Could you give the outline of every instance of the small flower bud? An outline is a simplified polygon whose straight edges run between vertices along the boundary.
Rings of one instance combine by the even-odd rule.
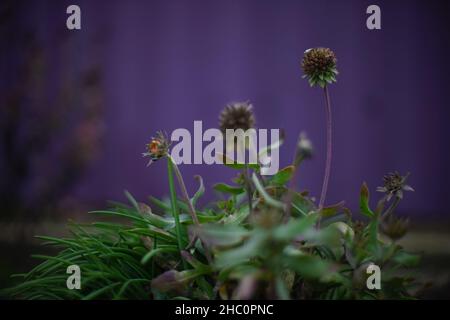
[[[307,137],[306,133],[302,132],[300,135],[297,146],[298,148],[299,156],[300,156],[304,159],[308,159],[312,157],[313,152],[313,148],[311,140]]]
[[[150,143],[146,145],[147,149],[147,152],[143,153],[144,158],[145,157],[149,157],[151,158],[149,164],[167,155],[169,151],[170,143],[166,135],[159,131],[156,136],[157,137],[152,137]]]

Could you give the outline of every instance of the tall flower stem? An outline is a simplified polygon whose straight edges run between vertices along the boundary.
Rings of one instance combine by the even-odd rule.
[[[295,182],[297,174],[298,167],[302,160],[300,149],[298,147],[300,139],[300,137],[298,138],[296,149],[292,163],[294,170],[292,174],[292,177],[290,181],[288,190],[288,194],[286,198],[286,207],[283,218],[283,222],[286,223],[289,221],[291,213],[292,205],[294,194]]]
[[[155,273],[155,259],[152,259],[151,264],[151,277],[153,280]],[[154,238],[153,239],[153,250],[156,250],[158,246],[156,237]],[[181,249],[180,252],[181,254]],[[185,263],[184,261],[183,263]]]
[[[177,165],[175,164],[170,156],[168,156],[169,160],[177,178],[182,194],[183,197],[189,209],[191,217],[195,226],[200,228],[200,225],[195,209],[189,196],[182,176],[180,171]],[[205,253],[205,255],[209,263],[212,263],[212,258],[208,248],[205,243],[201,240]]]
[[[244,174],[246,189],[247,196],[249,209],[249,214],[251,217],[253,209],[252,206],[252,192],[250,180],[249,168],[248,164],[245,164],[244,172],[243,172]]]
[[[323,208],[325,202],[328,186],[330,175],[331,170],[332,148],[332,117],[331,106],[328,87],[324,86],[324,91],[326,103],[326,116],[327,138],[327,149],[326,158],[325,171],[321,194],[319,205],[319,211]]]
[[[395,200],[393,202],[385,212],[382,216],[383,219],[387,217],[394,212],[394,211],[398,205],[401,199],[402,198],[396,197],[395,196]]]
[[[179,215],[179,209],[177,203],[176,190],[175,192],[173,173],[173,164],[172,160],[169,156],[167,159],[168,176],[170,193],[171,206],[172,208],[172,213],[174,217],[175,223],[175,228],[177,236],[177,243],[180,256],[183,249],[182,240],[182,232],[180,220]],[[181,257],[184,269],[186,269],[187,265],[185,261],[181,255]]]

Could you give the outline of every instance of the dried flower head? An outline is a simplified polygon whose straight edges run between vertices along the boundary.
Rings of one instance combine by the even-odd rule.
[[[384,185],[383,187],[378,187],[376,191],[386,193],[388,202],[394,196],[402,199],[403,195],[403,191],[415,191],[411,186],[405,184],[409,174],[408,172],[405,176],[401,176],[397,171],[392,173],[389,173],[383,177]]]
[[[149,165],[154,161],[156,161],[162,157],[166,156],[169,152],[170,142],[166,134],[165,134],[160,131],[158,131],[155,137],[152,137],[151,142],[146,145],[147,151],[142,155],[145,157],[150,157],[150,160],[148,164]]]
[[[304,72],[303,78],[307,78],[311,86],[318,84],[320,87],[324,88],[328,82],[330,84],[336,81],[336,76],[338,72],[336,68],[336,63],[337,61],[334,52],[327,48],[313,48],[305,51],[303,59],[301,65]]]
[[[397,240],[401,238],[407,233],[409,226],[409,219],[407,219],[399,218],[393,215],[387,215],[389,216],[385,217],[380,225],[381,232],[387,236],[394,240]]]
[[[229,104],[224,108],[219,117],[219,125],[222,132],[225,133],[227,129],[242,129],[245,131],[249,129],[254,127],[255,122],[254,115],[252,110],[253,106],[248,102],[238,102]]]

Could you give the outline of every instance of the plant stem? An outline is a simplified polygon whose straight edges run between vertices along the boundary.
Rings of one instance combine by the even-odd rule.
[[[187,190],[183,179],[180,171],[178,167],[173,161],[170,157],[170,161],[172,162],[173,168],[179,184],[182,194],[183,197],[188,206],[189,210],[189,212],[193,221],[196,226],[200,226],[199,221],[192,203],[187,192]]]
[[[300,136],[299,136],[296,149],[292,163],[294,167],[294,171],[293,172],[292,177],[289,183],[288,194],[286,198],[286,208],[284,213],[283,222],[286,223],[288,222],[291,214],[292,204],[294,193],[296,174],[297,176],[297,170],[299,165],[302,161],[303,160],[301,156],[300,155],[300,150],[298,146],[300,140]]]
[[[173,162],[172,158],[168,155],[169,161],[171,163],[178,181],[183,197],[188,206],[190,213],[192,219],[196,227],[200,227],[200,224],[191,200],[189,197],[183,178],[179,169],[177,165]],[[210,253],[205,243],[201,240],[202,244],[204,248],[206,258],[207,258],[208,262],[212,263],[212,258]]]
[[[173,164],[172,160],[169,156],[167,159],[168,176],[170,193],[171,204],[172,208],[172,213],[174,217],[175,222],[175,226],[177,237],[177,243],[180,254],[183,264],[184,269],[188,268],[187,267],[186,263],[181,254],[182,250],[183,250],[182,239],[181,225],[179,217],[179,209],[178,209],[176,193],[174,185],[173,172]]]
[[[249,214],[251,217],[253,209],[252,208],[252,196],[250,180],[249,173],[249,167],[247,163],[246,162],[244,170],[243,174],[244,173],[246,188],[247,197],[248,201],[249,210]]]
[[[392,214],[395,209],[398,205],[400,201],[400,199],[399,197],[395,197],[395,200],[393,202],[382,216],[383,219],[387,217],[391,214]]]
[[[153,280],[155,273],[155,259],[152,259],[151,264],[151,277]],[[155,236],[153,239],[153,250],[157,249],[157,240]]]
[[[327,192],[330,175],[331,168],[332,150],[332,116],[331,107],[328,88],[329,87],[325,86],[324,91],[326,103],[326,115],[327,121],[326,119],[327,133],[327,148],[326,161],[324,178],[322,188],[321,195],[319,203],[319,211],[323,208]]]

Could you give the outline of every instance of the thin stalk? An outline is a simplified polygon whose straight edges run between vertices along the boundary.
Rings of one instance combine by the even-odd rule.
[[[287,223],[289,220],[291,214],[292,204],[294,193],[295,183],[297,172],[297,170],[299,165],[302,161],[303,160],[300,154],[300,149],[298,146],[300,140],[300,136],[297,142],[297,145],[292,164],[294,167],[294,169],[291,180],[290,179],[288,190],[288,194],[286,198],[286,208],[284,213],[283,222]]]
[[[249,215],[251,216],[253,211],[252,206],[252,193],[250,181],[249,172],[249,167],[247,163],[245,164],[244,173],[243,171],[245,180],[247,197],[248,201],[249,211]]]
[[[172,209],[172,213],[174,217],[175,222],[175,226],[177,237],[177,243],[184,269],[186,269],[187,265],[181,254],[182,250],[183,250],[182,239],[181,225],[179,215],[179,209],[177,203],[176,190],[175,192],[173,173],[173,164],[172,159],[169,157],[167,158],[168,176],[170,193],[170,197]]]
[[[324,178],[322,188],[321,195],[319,203],[319,211],[323,208],[327,192],[330,175],[331,170],[332,148],[332,117],[331,106],[328,88],[329,87],[325,86],[324,91],[326,103],[326,115],[327,137],[327,148],[326,161]]]
[[[177,177],[178,182],[184,199],[188,206],[190,213],[192,219],[196,227],[200,227],[200,225],[195,209],[189,196],[183,178],[179,169],[177,165],[173,162],[172,157],[168,156],[169,160],[172,164],[172,167]],[[206,258],[207,258],[208,262],[212,263],[212,258],[207,246],[206,245],[202,239],[201,241],[204,248]]]
[[[382,216],[382,220],[383,219],[387,217],[391,214],[392,214],[395,209],[398,205],[401,199],[399,197],[395,197],[395,200],[393,202]]]
[[[155,259],[152,259],[151,264],[151,277],[153,280],[155,273]],[[157,240],[156,238],[157,237],[153,238],[153,250],[157,249]],[[181,251],[180,252],[181,254]]]

